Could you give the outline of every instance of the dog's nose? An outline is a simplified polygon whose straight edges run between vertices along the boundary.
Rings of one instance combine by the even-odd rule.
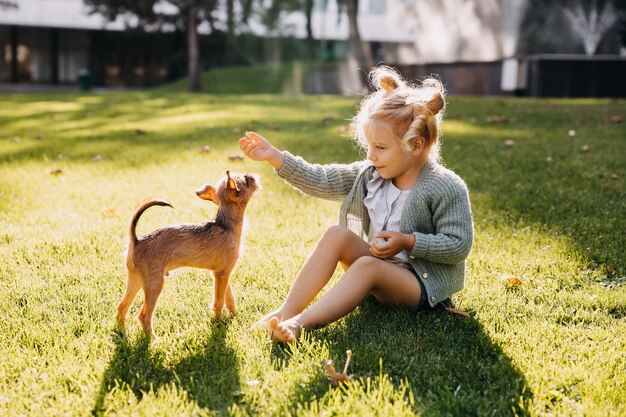
[[[244,177],[246,184],[255,184],[256,182],[256,180],[254,176],[249,174],[245,174]]]

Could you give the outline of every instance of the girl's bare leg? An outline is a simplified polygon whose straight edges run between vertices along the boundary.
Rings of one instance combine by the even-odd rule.
[[[318,301],[305,311],[285,321],[280,321],[278,317],[270,319],[269,328],[271,337],[282,342],[290,343],[299,337],[302,328],[307,329],[317,328],[337,320],[355,309],[370,292],[380,301],[384,303],[405,305],[410,308],[417,308],[420,302],[421,292],[419,282],[413,273],[405,268],[373,257],[365,256],[357,259],[347,271],[339,282]]]
[[[359,236],[342,226],[331,226],[320,240],[314,250],[300,270],[285,300],[279,309],[270,313],[257,322],[256,326],[265,324],[271,317],[275,316],[281,321],[288,319],[302,312],[325,286],[333,275],[338,263],[342,263],[345,268],[353,263],[362,256],[371,256],[369,249],[369,244],[364,241]]]

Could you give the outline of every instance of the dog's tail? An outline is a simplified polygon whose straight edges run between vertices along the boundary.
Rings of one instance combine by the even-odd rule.
[[[153,199],[149,199],[140,205],[134,213],[130,223],[129,230],[129,248],[133,248],[136,244],[138,240],[136,233],[136,226],[140,217],[144,211],[151,207],[156,205],[163,206],[167,206],[173,208],[173,206],[167,202],[163,200]]]

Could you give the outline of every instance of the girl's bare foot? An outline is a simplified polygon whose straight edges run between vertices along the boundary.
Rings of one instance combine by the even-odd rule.
[[[268,325],[268,331],[271,338],[280,342],[288,344],[292,344],[300,337],[301,327],[297,320],[297,316],[286,321],[280,322],[278,317],[274,316],[270,318]]]
[[[250,330],[262,329],[267,328],[267,324],[272,317],[277,317],[281,322],[284,318],[284,315],[280,309],[271,312],[260,319],[254,324],[250,327]]]

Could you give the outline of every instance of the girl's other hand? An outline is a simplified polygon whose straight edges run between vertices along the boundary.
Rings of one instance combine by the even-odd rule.
[[[370,251],[372,255],[378,258],[384,259],[392,257],[396,255],[403,250],[412,248],[413,245],[409,246],[408,237],[413,237],[413,235],[406,235],[399,232],[389,231],[382,231],[374,236],[376,239],[370,244]],[[387,241],[380,243],[383,239]]]
[[[239,140],[240,149],[251,159],[257,161],[267,161],[273,165],[276,169],[280,169],[284,161],[284,155],[270,144],[266,139],[254,132],[246,132],[244,137]]]

